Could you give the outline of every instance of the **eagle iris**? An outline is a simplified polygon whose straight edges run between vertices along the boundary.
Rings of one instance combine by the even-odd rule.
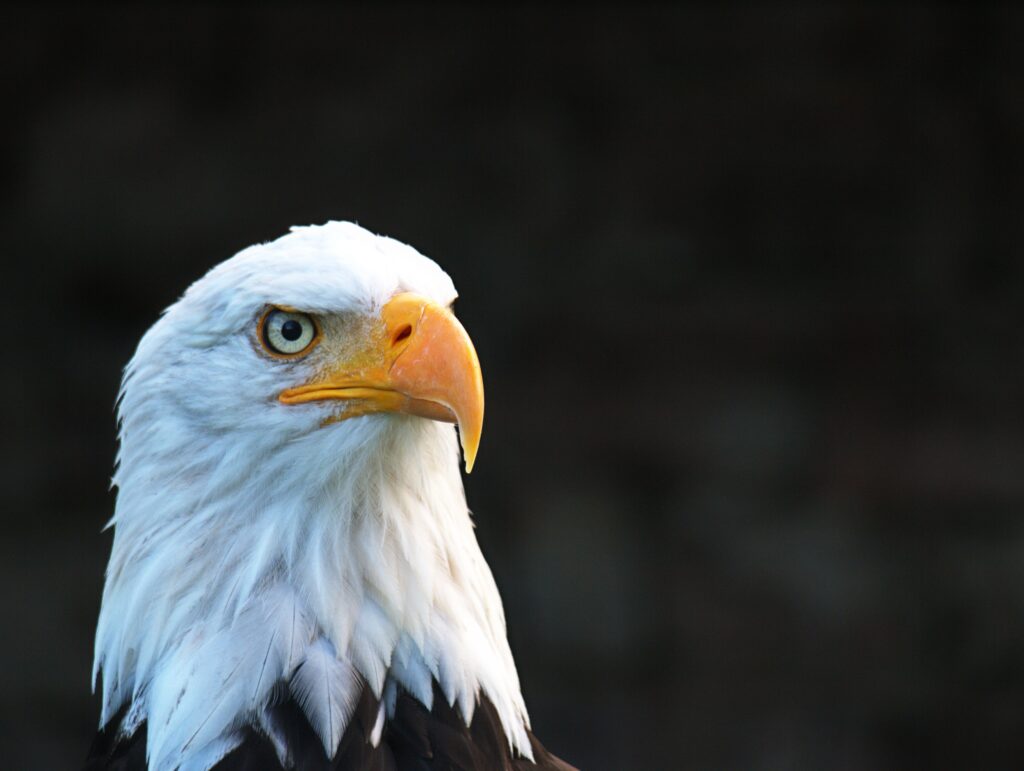
[[[268,351],[274,354],[286,356],[294,356],[303,352],[311,346],[317,336],[317,326],[311,317],[307,314],[274,308],[267,313],[263,321],[261,333],[262,340]]]

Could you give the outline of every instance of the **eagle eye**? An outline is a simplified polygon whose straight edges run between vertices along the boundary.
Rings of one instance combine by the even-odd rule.
[[[319,330],[313,318],[307,314],[278,308],[271,308],[264,315],[261,322],[260,339],[267,351],[276,356],[294,357],[308,350],[319,337]]]

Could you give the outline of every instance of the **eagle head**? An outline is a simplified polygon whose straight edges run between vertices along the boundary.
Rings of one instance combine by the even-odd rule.
[[[459,470],[459,442],[469,471],[476,456],[484,413],[480,366],[470,338],[451,311],[456,289],[442,268],[410,247],[344,222],[330,222],[245,249],[198,280],[145,334],[125,372],[119,399],[119,437],[113,543],[96,637],[94,681],[102,677],[102,726],[125,742],[145,731],[145,760],[150,769],[210,768],[255,735],[272,746],[283,768],[294,762],[295,749],[282,722],[282,704],[292,704],[329,759],[334,758],[360,704],[372,706],[365,742],[378,747],[402,699],[412,698],[428,714],[439,697],[469,726],[482,703],[494,714],[510,757],[533,759],[528,719],[506,634],[500,597],[473,534]]]

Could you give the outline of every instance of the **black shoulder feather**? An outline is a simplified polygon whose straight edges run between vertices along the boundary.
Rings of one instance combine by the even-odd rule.
[[[471,724],[467,728],[458,710],[448,704],[436,683],[431,711],[407,692],[399,691],[394,717],[387,722],[376,748],[369,742],[380,705],[369,689],[365,688],[333,760],[327,759],[320,741],[300,708],[284,689],[279,690],[281,697],[270,710],[269,719],[277,735],[282,736],[289,753],[287,766],[282,766],[271,740],[258,728],[245,728],[242,742],[215,767],[217,771],[274,771],[285,768],[300,771],[524,771],[577,771],[547,751],[532,733],[528,733],[535,759],[534,763],[511,750],[494,705],[482,694]],[[85,767],[86,771],[145,771],[146,725],[127,738],[119,732],[123,710],[96,736]]]

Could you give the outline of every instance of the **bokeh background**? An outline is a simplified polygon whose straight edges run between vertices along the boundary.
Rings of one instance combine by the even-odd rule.
[[[413,244],[448,268],[462,294],[458,309],[478,346],[489,392],[482,454],[467,487],[484,550],[500,583],[534,729],[551,748],[584,769],[799,769],[1018,768],[1024,757],[1024,322],[1024,15],[1012,9],[708,7],[510,9],[363,7],[4,10],[0,23],[0,219],[3,303],[2,464],[0,745],[6,769],[72,769],[82,760],[99,714],[89,686],[92,634],[111,535],[99,531],[113,509],[114,403],[120,372],[140,335],[194,278],[247,244],[280,236],[290,225],[346,218]]]

